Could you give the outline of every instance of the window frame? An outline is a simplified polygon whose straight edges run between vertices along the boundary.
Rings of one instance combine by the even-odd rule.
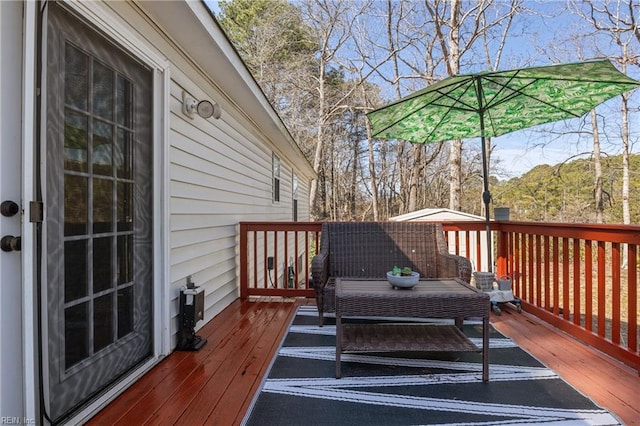
[[[298,220],[298,193],[299,181],[298,177],[292,168],[292,189],[291,187],[292,193],[292,220],[297,223]]]
[[[274,152],[272,155],[272,202],[276,203],[280,203],[280,194],[281,172],[281,161],[279,156]]]

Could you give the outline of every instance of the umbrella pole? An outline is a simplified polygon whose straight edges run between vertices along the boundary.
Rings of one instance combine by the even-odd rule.
[[[481,138],[481,143],[483,166],[483,180],[484,190],[482,196],[485,207],[485,219],[486,229],[487,253],[488,271],[493,273],[492,256],[492,240],[490,216],[490,210],[491,194],[489,190],[488,173],[489,173],[486,152],[486,140],[483,135]],[[481,124],[482,122],[482,114],[481,116]]]
[[[475,76],[474,81],[478,103],[478,111],[480,127],[482,156],[483,174],[483,182],[484,190],[482,196],[485,207],[486,239],[487,243],[487,253],[488,271],[493,273],[492,256],[492,238],[490,220],[490,210],[489,206],[491,201],[491,195],[489,189],[489,168],[487,156],[487,151],[485,134],[484,111],[483,99],[482,80],[480,76]]]

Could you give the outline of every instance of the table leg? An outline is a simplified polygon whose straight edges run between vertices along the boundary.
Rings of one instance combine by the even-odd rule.
[[[336,377],[337,379],[341,378],[341,358],[342,338],[342,334],[341,315],[337,313],[336,316],[336,346],[335,351],[336,373]]]
[[[455,320],[455,326],[462,331],[463,329],[464,318],[462,317],[456,317]]]
[[[483,318],[483,378],[483,382],[489,382],[489,316]]]

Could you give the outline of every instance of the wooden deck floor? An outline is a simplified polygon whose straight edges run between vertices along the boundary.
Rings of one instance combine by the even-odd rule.
[[[314,300],[298,300],[244,301],[238,300],[198,331],[198,335],[208,339],[208,343],[198,352],[174,352],[92,419],[89,425],[236,425],[240,423],[292,317],[298,304],[313,304]],[[492,316],[492,322],[497,328],[595,402],[613,412],[628,425],[640,424],[640,407],[637,401],[640,394],[640,379],[637,372],[577,342],[570,337],[525,313],[519,314],[506,308],[501,316]]]

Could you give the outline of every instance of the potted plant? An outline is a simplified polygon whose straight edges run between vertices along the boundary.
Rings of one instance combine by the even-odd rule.
[[[418,272],[414,272],[410,267],[406,267],[401,268],[395,265],[392,270],[387,273],[387,278],[392,287],[397,288],[412,288],[418,283],[420,275]]]

